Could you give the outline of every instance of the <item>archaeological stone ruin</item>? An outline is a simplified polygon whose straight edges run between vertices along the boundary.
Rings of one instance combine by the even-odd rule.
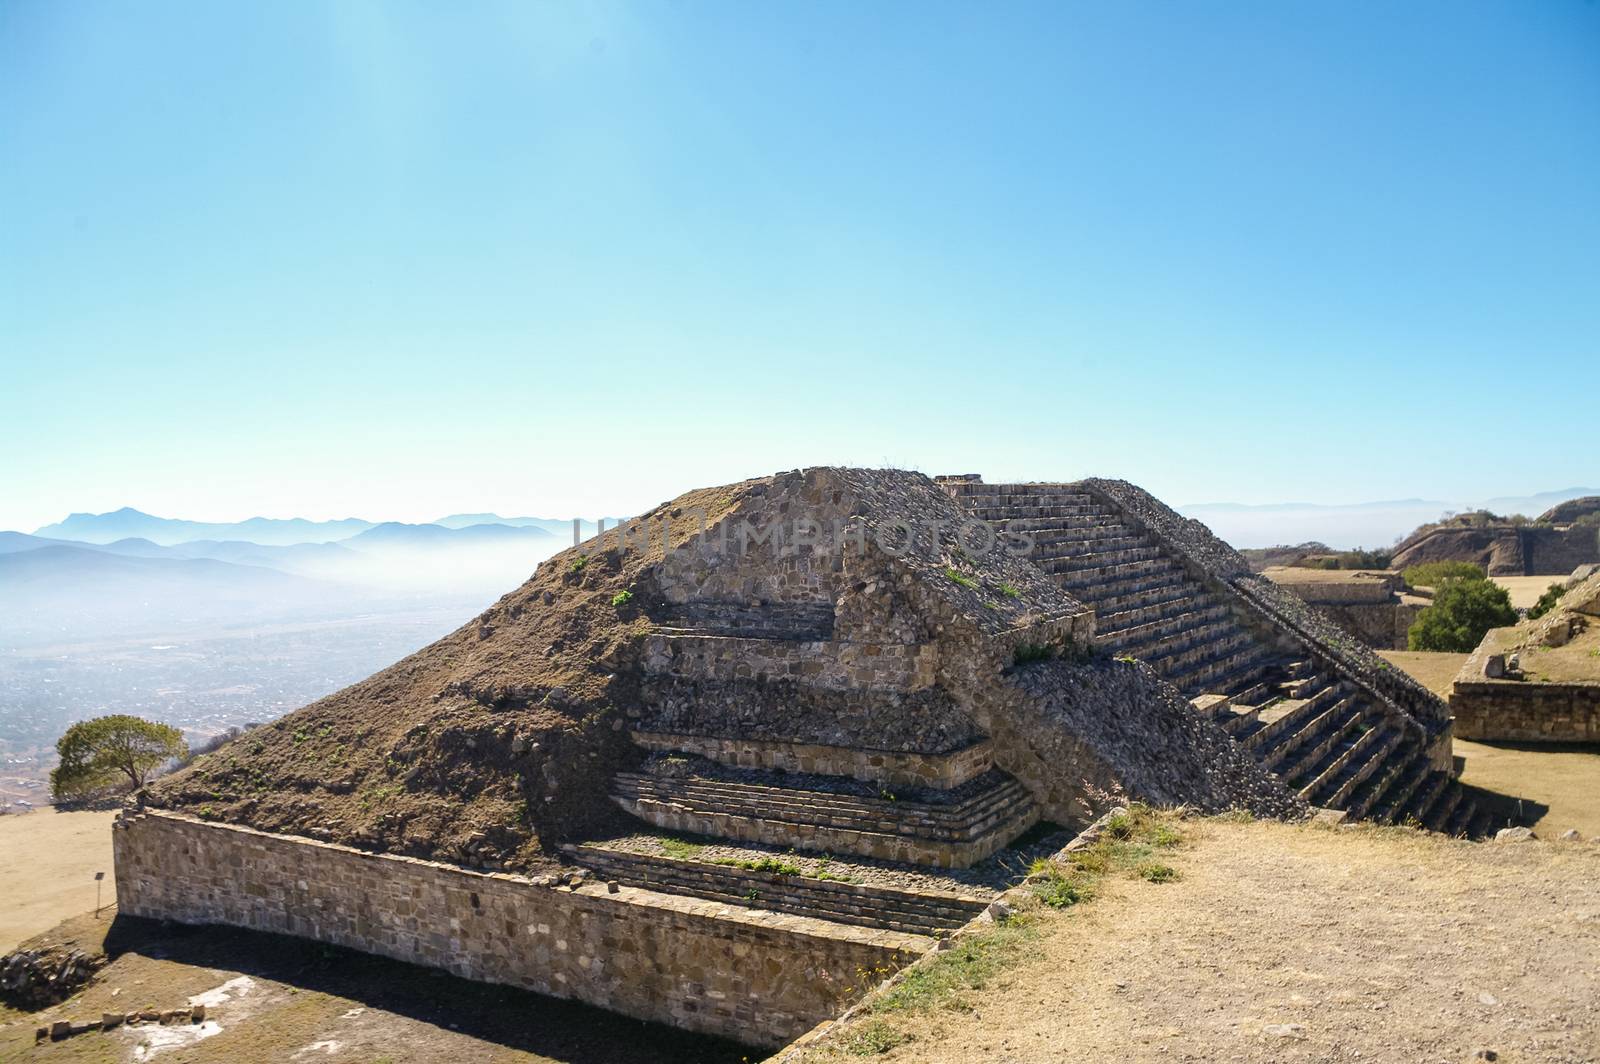
[[[123,914],[299,935],[591,1003],[634,1016],[769,1046],[797,1037],[865,992],[861,973],[888,973],[927,952],[1114,802],[1130,800],[1296,818],[1323,807],[1350,817],[1476,836],[1488,825],[1452,777],[1452,723],[1445,704],[1249,565],[1208,531],[1125,481],[1004,484],[896,471],[814,467],[685,497],[544,562],[531,582],[452,637],[359,687],[238,740],[126,810],[115,829],[117,891]],[[255,742],[312,751],[319,720],[381,747],[369,776],[340,775],[343,753],[289,784],[219,785]],[[445,848],[450,806],[505,793],[506,825],[466,823],[460,849]],[[558,660],[578,661],[557,685],[512,662]],[[527,729],[570,720],[559,758]],[[533,658],[524,632],[570,609],[570,628],[540,628]],[[410,715],[381,735],[371,723],[398,705]],[[415,750],[451,751],[450,772],[438,771]],[[447,711],[476,722],[470,734],[444,726]]]

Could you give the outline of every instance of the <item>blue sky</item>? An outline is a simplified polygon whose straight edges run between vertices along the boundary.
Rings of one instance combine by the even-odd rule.
[[[885,464],[1028,480],[1122,475],[1174,502],[1479,498],[1600,481],[1591,428],[1600,344],[1600,4],[1571,0],[1530,3],[953,3],[323,4],[0,2],[0,527],[30,528],[71,511],[137,507],[202,520],[295,515],[425,519],[453,511],[628,513],[693,486],[817,463]]]

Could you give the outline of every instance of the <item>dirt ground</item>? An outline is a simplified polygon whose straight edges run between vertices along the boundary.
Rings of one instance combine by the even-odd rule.
[[[1378,650],[1378,654],[1391,664],[1405,671],[1439,697],[1448,700],[1451,692],[1454,678],[1470,655],[1464,654],[1420,651]]]
[[[1042,932],[1030,957],[965,1000],[968,1010],[886,1014],[889,1023],[913,1039],[876,1058],[894,1062],[1038,1062],[1311,1061],[1444,1062],[1496,1059],[1507,1064],[1559,1064],[1600,1059],[1600,844],[1546,842],[1474,844],[1396,828],[1340,828],[1206,821],[1173,859],[1182,877],[1174,883],[1116,882],[1097,899],[1063,911],[1041,910]]]
[[[115,811],[61,812],[46,808],[25,814],[0,816],[0,954],[8,952],[20,941],[49,929],[65,919],[94,909],[96,901],[95,871],[107,873],[102,886],[102,901],[108,905],[116,901],[112,869],[111,825]]]
[[[1490,578],[1492,582],[1507,590],[1514,608],[1521,609],[1531,608],[1552,583],[1564,583],[1566,576],[1495,576]]]
[[[299,940],[232,929],[172,927],[126,917],[110,922],[79,917],[44,937],[104,951],[114,959],[82,993],[55,1008],[29,1014],[0,1007],[0,1061],[59,1064],[259,1064],[318,1061],[383,1064],[734,1064],[760,1055],[758,1051],[530,993],[458,979],[443,973]],[[121,1027],[34,1046],[35,1028],[58,1018],[98,1019],[103,1012],[177,1008],[190,1003],[207,1003],[208,1017],[202,1025]]]

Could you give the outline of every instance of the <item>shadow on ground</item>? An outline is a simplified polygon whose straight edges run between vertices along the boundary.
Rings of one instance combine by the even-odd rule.
[[[1478,786],[1462,784],[1462,801],[1475,800],[1479,809],[1491,812],[1493,819],[1490,829],[1491,833],[1505,827],[1530,826],[1541,820],[1549,811],[1548,805],[1535,800],[1497,792]]]
[[[512,988],[466,980],[435,970],[290,937],[218,926],[193,927],[118,915],[107,930],[103,949],[112,962],[128,954],[199,967],[220,969],[339,997],[486,1042],[572,1064],[720,1064],[760,1059],[765,1053],[743,1045],[630,1018],[590,1006]]]

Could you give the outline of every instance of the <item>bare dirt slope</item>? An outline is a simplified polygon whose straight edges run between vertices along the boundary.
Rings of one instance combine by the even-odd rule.
[[[8,952],[24,939],[45,931],[64,919],[94,909],[96,899],[95,872],[106,872],[101,898],[108,905],[116,900],[112,873],[111,822],[116,813],[97,811],[58,812],[48,807],[28,814],[0,816],[0,954]]]
[[[0,1008],[0,1061],[63,1064],[265,1064],[324,1061],[339,1064],[734,1064],[757,1054],[749,1048],[522,991],[463,980],[435,971],[294,939],[225,928],[170,927],[132,918],[96,922],[85,917],[63,924],[35,942],[71,942],[88,951],[102,949],[114,959],[81,993],[56,1007],[31,1013]],[[103,1012],[180,1008],[191,1001],[207,1004],[207,1021],[200,1025],[120,1027],[35,1046],[34,1030],[54,1019],[99,1019]]]
[[[1125,879],[1088,904],[1041,916],[1047,926],[1028,960],[967,998],[971,1012],[941,1011],[895,1017],[913,1039],[878,1058],[895,1062],[1228,1061],[1466,1062],[1488,1049],[1502,1062],[1572,1063],[1600,1058],[1600,847],[1590,843],[1471,843],[1399,829],[1349,829],[1208,821],[1189,829],[1190,842],[1173,859],[1183,878],[1158,887]]]
[[[457,631],[373,676],[236,739],[150,787],[150,804],[269,831],[303,835],[369,849],[493,868],[528,869],[551,863],[556,842],[619,816],[603,792],[612,773],[639,757],[623,730],[625,709],[637,703],[636,682],[622,666],[646,623],[642,612],[653,592],[638,579],[662,555],[660,529],[665,523],[676,545],[748,497],[765,492],[765,480],[688,493],[640,518],[656,531],[650,542],[619,552],[614,534],[568,549],[541,563],[532,578]]]

